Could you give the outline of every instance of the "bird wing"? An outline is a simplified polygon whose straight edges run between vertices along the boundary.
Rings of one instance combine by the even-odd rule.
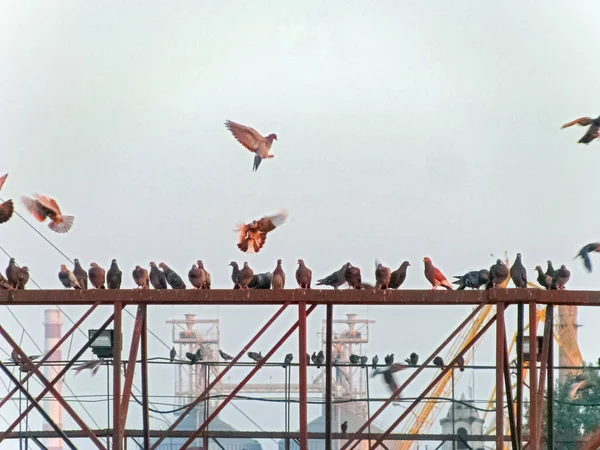
[[[230,131],[236,140],[249,150],[253,152],[256,150],[261,142],[264,141],[264,137],[258,133],[255,129],[237,123],[229,120],[228,119],[225,123],[226,128]]]
[[[562,125],[561,129],[567,128],[577,124],[581,126],[587,126],[593,123],[593,119],[589,117],[581,117],[563,125]]]
[[[598,125],[592,124],[589,128],[586,133],[580,140],[580,142],[585,143],[589,143],[593,141],[597,136],[598,132],[600,128]]]
[[[61,212],[59,207],[56,201],[53,199],[49,197],[37,194],[36,193],[35,197],[40,203],[43,206],[51,210],[57,214],[61,216]]]
[[[577,383],[575,383],[573,384],[569,392],[569,397],[572,401],[574,399],[579,389],[585,382],[586,381],[581,381]]]
[[[437,267],[434,267],[434,274],[435,280],[441,283],[445,280],[448,284],[448,281],[444,275],[442,273]]]
[[[266,216],[262,218],[258,221],[257,227],[264,232],[269,232],[273,230],[277,227],[282,225],[286,220],[288,216],[287,211],[283,210],[275,215],[270,216]]]
[[[0,189],[1,189],[7,178],[8,174],[6,174],[1,177],[0,178]]]

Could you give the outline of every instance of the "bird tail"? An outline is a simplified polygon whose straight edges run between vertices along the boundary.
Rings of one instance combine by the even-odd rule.
[[[254,159],[253,168],[253,172],[258,170],[259,165],[260,166],[262,159],[258,154],[256,154]]]
[[[1,189],[7,178],[8,174],[8,173],[0,177],[0,189]]]
[[[48,227],[53,231],[61,234],[66,233],[70,230],[73,225],[75,219],[74,216],[66,215],[62,217],[63,220],[59,223],[53,222],[53,221],[48,224]]]
[[[450,284],[448,280],[444,280],[441,282],[441,286],[445,287],[446,289],[451,290],[453,289],[451,284]]]
[[[4,223],[8,221],[12,216],[14,211],[14,205],[12,200],[8,200],[0,204],[0,223]]]
[[[581,257],[584,263],[585,267],[588,271],[588,272],[592,272],[592,267],[591,260],[587,251],[581,250],[575,257],[574,259],[578,259],[576,258]]]

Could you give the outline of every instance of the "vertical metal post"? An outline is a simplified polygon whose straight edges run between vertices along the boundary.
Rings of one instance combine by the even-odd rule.
[[[514,405],[513,401],[511,385],[511,378],[509,362],[508,345],[505,333],[504,346],[504,375],[506,394],[508,409],[509,423],[511,438],[512,450],[519,450],[518,438],[516,430],[515,413],[513,406]]]
[[[452,443],[452,450],[456,450],[456,441],[455,418],[455,381],[454,379],[455,371],[453,367],[451,370],[452,396],[452,400],[451,398],[452,404],[452,434],[453,438]]]
[[[325,418],[325,431],[326,435],[325,450],[332,450],[332,353],[332,335],[333,307],[332,303],[327,303],[326,308],[326,349],[325,353],[326,359],[326,376],[325,391],[326,399]]]
[[[547,419],[548,425],[547,448],[554,450],[554,431],[553,427],[554,421],[554,404],[553,400],[554,388],[554,344],[553,333],[550,333],[550,338],[548,344],[548,357],[547,361],[548,365],[547,378]],[[553,305],[548,303],[547,308],[550,308],[550,316],[549,321],[550,329],[554,330],[553,317]]]
[[[122,310],[120,302],[114,302],[114,336],[113,359],[113,433],[112,450],[121,450],[121,429],[120,425],[121,419],[121,361],[122,339]]]
[[[209,443],[209,439],[207,434],[208,430],[208,424],[204,431],[203,442],[203,450],[208,450]],[[206,398],[204,407],[205,415],[204,420],[206,421],[209,415],[210,399],[210,393]],[[209,382],[208,377],[209,371],[209,367],[206,363],[204,370],[204,387],[208,386]]]
[[[149,412],[148,406],[149,402],[148,393],[148,340],[147,325],[148,321],[147,314],[146,305],[140,305],[144,308],[143,315],[143,321],[141,335],[141,369],[142,411],[143,433],[144,448],[149,449],[150,447],[150,435]]]
[[[300,445],[300,450],[308,450],[307,419],[307,392],[306,351],[307,344],[306,339],[306,303],[301,301],[298,305],[299,343],[299,356],[300,360],[299,369],[299,413]]]
[[[517,382],[516,391],[517,401],[516,421],[517,435],[518,449],[521,449],[523,444],[522,434],[523,416],[523,349],[524,315],[524,304],[520,302],[517,306],[517,339],[516,343],[517,357]]]
[[[499,302],[496,307],[497,312],[496,329],[496,415],[495,419],[496,425],[496,449],[504,449],[504,413],[503,409],[504,387],[504,351],[505,329],[505,305]]]
[[[538,428],[536,426],[538,414],[537,407],[537,349],[538,345],[537,338],[537,310],[535,301],[531,301],[529,305],[529,368],[530,384],[529,388],[530,392],[529,396],[530,400],[529,419],[529,429],[530,435],[529,450],[539,450]]]

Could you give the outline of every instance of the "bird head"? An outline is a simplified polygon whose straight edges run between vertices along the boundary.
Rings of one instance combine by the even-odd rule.
[[[163,262],[161,262],[160,264],[159,262],[159,267],[163,269],[163,270],[169,267]]]
[[[27,266],[23,266],[22,268],[21,266],[21,270],[25,272],[29,272],[27,271],[29,270]]]
[[[141,267],[138,265],[136,265],[135,270],[141,270]]]
[[[199,268],[204,268],[203,262],[202,260],[198,260],[197,263]]]
[[[152,261],[149,263],[149,264],[151,268],[156,268],[156,263]]]
[[[79,264],[79,262],[78,258],[75,258],[74,260],[74,264],[77,265]]]
[[[229,266],[232,266],[234,268],[238,268],[238,266],[237,262],[233,261],[231,262],[230,262]]]
[[[272,133],[267,136],[267,139],[274,140],[278,140],[277,135],[274,133]]]
[[[301,266],[304,266],[304,262],[303,259],[298,259],[297,263]]]
[[[519,253],[518,252],[516,257],[517,259],[521,259],[521,254]]]
[[[543,268],[542,270],[541,265],[540,267],[539,265],[535,267],[535,270],[539,272],[539,273],[543,273]]]
[[[60,267],[61,272],[67,272],[68,270],[65,264],[61,264],[61,269]]]
[[[197,270],[198,268],[197,264],[193,264],[192,266],[192,270]]]
[[[15,264],[16,261],[15,258],[10,258],[9,263],[10,264]]]
[[[116,265],[117,263],[116,259],[112,259],[111,264],[112,265]]]
[[[248,268],[249,266],[248,262],[244,262],[243,266],[244,268]]]
[[[425,264],[430,263],[431,263],[431,259],[428,257],[424,257],[423,261]]]

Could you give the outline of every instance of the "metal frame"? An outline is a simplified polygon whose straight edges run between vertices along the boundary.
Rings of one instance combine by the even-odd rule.
[[[113,369],[113,428],[109,430],[92,430],[74,411],[53,386],[89,348],[89,341],[74,355],[53,380],[47,380],[40,371],[48,356],[35,363],[28,361],[29,372],[0,403],[0,409],[18,389],[30,399],[28,406],[14,423],[0,433],[0,440],[18,438],[62,437],[70,446],[70,438],[88,438],[100,449],[106,449],[100,438],[112,437],[112,449],[122,450],[127,438],[140,437],[144,439],[144,447],[153,450],[167,437],[187,437],[181,449],[187,449],[198,437],[204,440],[231,437],[276,437],[299,440],[300,449],[307,449],[308,439],[324,439],[329,450],[333,439],[345,439],[341,450],[353,449],[362,441],[373,440],[372,449],[382,446],[386,440],[457,440],[453,435],[411,435],[392,433],[398,425],[470,348],[495,324],[496,344],[496,436],[473,437],[472,440],[493,441],[498,449],[506,442],[510,442],[513,449],[522,449],[525,441],[529,450],[540,450],[543,396],[546,385],[551,388],[553,381],[553,352],[552,335],[553,305],[575,305],[600,306],[600,291],[546,291],[535,289],[494,289],[487,291],[443,291],[406,290],[394,291],[357,290],[119,290],[78,290],[0,291],[0,305],[14,306],[41,305],[92,305],[63,336],[48,354],[64,343],[89,315],[101,306],[112,306],[113,313],[98,330],[96,336],[113,321],[115,335]],[[476,305],[473,311],[440,345],[370,417],[356,432],[344,436],[332,430],[332,366],[331,359],[333,314],[335,305],[368,305]],[[267,305],[280,306],[277,310],[224,369],[207,385],[205,390],[183,411],[168,430],[150,430],[148,416],[148,339],[147,334],[148,306],[159,305]],[[208,431],[207,426],[297,329],[298,333],[299,407],[299,432],[224,432]],[[263,358],[195,431],[181,431],[174,429],[199,403],[206,400],[214,387],[290,305],[298,306],[297,320]],[[365,433],[370,425],[460,332],[486,304],[497,304],[496,313],[460,351],[456,356],[383,433]],[[319,305],[326,305],[326,354],[325,407],[326,427],[324,433],[309,433],[307,416],[306,331],[307,318]],[[510,379],[505,323],[505,315],[512,304],[517,304],[519,337],[523,337],[524,305],[529,304],[530,348],[537,349],[537,304],[547,304],[542,354],[538,365],[536,351],[530,352],[528,364],[530,381],[530,426],[527,434],[523,429],[523,400],[522,375],[525,364],[522,355],[522,344],[517,345],[517,392],[514,411]],[[34,408],[43,411],[40,401],[49,391],[82,429],[14,433],[14,427]],[[141,365],[143,430],[131,430],[126,427],[131,391],[137,363]],[[122,338],[122,309],[127,305],[137,305],[137,312],[128,355],[124,369],[121,358]],[[36,397],[28,393],[23,382],[35,375],[45,387]],[[25,354],[0,324],[0,334],[23,359]],[[511,434],[504,435],[504,404],[510,405],[508,418]],[[600,444],[600,430],[585,443],[590,449]],[[546,441],[553,443],[551,426]],[[550,400],[548,414],[553,417]],[[0,363],[0,369],[6,373],[5,366]],[[150,437],[159,438],[151,444]],[[141,352],[141,362],[136,360]]]

